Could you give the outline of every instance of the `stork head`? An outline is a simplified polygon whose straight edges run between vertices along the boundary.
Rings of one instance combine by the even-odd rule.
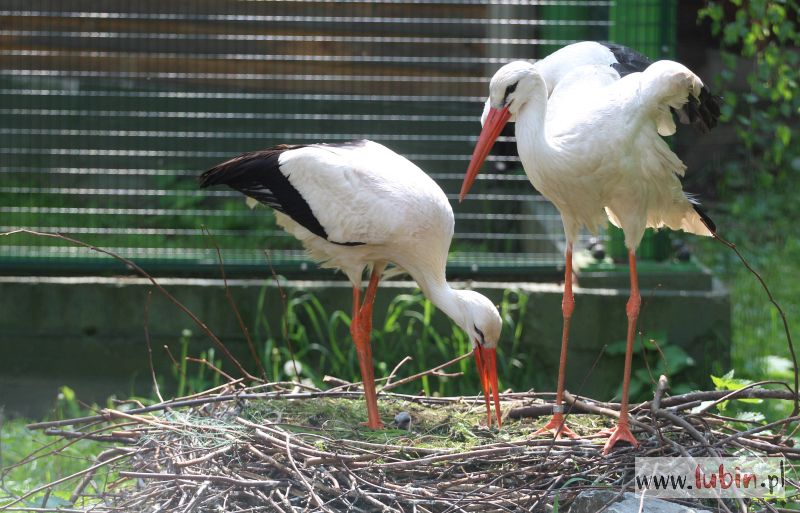
[[[499,401],[499,394],[496,361],[496,350],[502,327],[502,320],[497,309],[490,300],[478,292],[467,290],[459,290],[458,294],[463,312],[461,326],[470,338],[485,398],[487,411],[487,424],[491,425],[491,399],[493,399],[498,427],[502,425]]]
[[[464,198],[478,174],[480,167],[487,157],[493,145],[507,122],[515,120],[520,108],[526,103],[536,86],[545,83],[531,62],[524,61],[513,61],[500,68],[491,79],[489,89],[489,96],[486,101],[481,119],[481,123],[483,127],[475,147],[460,193],[460,201]]]

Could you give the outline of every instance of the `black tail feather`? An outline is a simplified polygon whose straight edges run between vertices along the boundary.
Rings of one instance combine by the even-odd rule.
[[[716,235],[717,231],[716,225],[712,219],[701,209],[699,205],[692,203],[692,206],[699,216],[704,225],[707,227],[712,234]]]

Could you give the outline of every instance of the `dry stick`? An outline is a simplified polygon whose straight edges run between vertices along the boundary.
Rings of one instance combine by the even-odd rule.
[[[792,359],[794,370],[794,391],[795,395],[794,402],[794,408],[791,416],[797,416],[800,412],[800,369],[798,366],[798,361],[790,331],[787,318],[783,310],[772,294],[761,275],[751,267],[749,263],[740,252],[734,243],[732,243],[723,238],[715,232],[714,238],[734,251],[744,265],[757,279],[768,296],[769,300],[775,307],[781,317],[787,340],[789,351]]]
[[[96,470],[94,470],[85,474],[77,486],[76,486],[69,499],[70,504],[74,505],[77,500],[79,499],[87,485],[90,483],[96,472]],[[114,453],[118,452],[117,447],[103,451],[96,456],[96,461],[103,461],[113,456]]]
[[[297,383],[301,383],[301,378],[292,344],[288,335],[288,309],[287,298],[276,273],[273,266],[270,253],[268,250],[263,250],[264,253],[267,259],[270,270],[278,290],[282,305],[283,311],[282,333],[284,338],[284,341],[290,354],[295,372],[295,376]],[[273,379],[277,379],[277,376],[273,376]]]
[[[229,375],[214,365],[205,358],[200,359],[200,358],[191,357],[187,356],[185,360],[205,365],[213,371],[227,379],[229,384],[236,379]]]
[[[123,431],[119,434],[101,435],[103,434],[88,434],[77,431],[70,431],[60,430],[52,428],[47,428],[44,433],[49,436],[56,436],[65,439],[70,439],[89,440],[103,442],[131,444],[135,444],[139,435],[134,432]],[[103,429],[118,429],[120,426],[108,426]]]
[[[255,480],[237,479],[224,476],[209,475],[187,474],[154,473],[126,471],[119,471],[120,477],[159,480],[172,480],[176,481],[180,480],[193,481],[209,481],[222,484],[249,487],[273,487],[285,484],[285,481],[275,480]]]
[[[733,391],[723,390],[691,392],[662,399],[661,404],[662,407],[680,407],[686,404],[711,400],[715,400],[723,397],[736,398],[736,399],[745,398],[774,399],[795,400],[795,393],[789,389],[789,391],[769,389],[760,389],[744,387]]]
[[[717,451],[702,435],[691,423],[675,414],[663,409],[654,410],[655,415],[664,418],[681,427],[693,438],[699,442],[703,446],[715,457],[719,457],[719,453]]]
[[[205,323],[201,320],[187,307],[176,298],[162,286],[148,273],[138,265],[132,261],[113,252],[81,241],[59,233],[45,232],[40,232],[27,229],[18,229],[7,232],[1,232],[0,236],[8,236],[19,233],[24,233],[36,236],[52,238],[63,240],[75,245],[110,256],[115,259],[123,263],[129,268],[133,270],[141,276],[149,280],[165,297],[194,321],[233,363],[242,375],[250,380],[258,381],[258,378],[248,373],[240,363]]]
[[[385,378],[385,383],[384,387],[390,385],[392,380],[402,365],[414,359],[407,355],[395,366],[387,378]]]
[[[212,482],[207,480],[202,482],[201,486],[197,490],[194,496],[185,509],[184,508],[184,513],[190,513],[194,512],[206,490],[211,483]]]
[[[205,455],[192,459],[188,460],[184,460],[175,462],[174,465],[179,468],[194,465],[210,460],[219,455],[225,454],[235,447],[231,444],[222,447],[218,449],[205,454]]]
[[[651,411],[655,414],[652,419],[652,423],[661,446],[663,449],[664,441],[664,437],[661,431],[659,424],[655,418],[660,410],[661,401],[664,393],[669,387],[669,382],[667,377],[664,374],[660,375],[651,405]]]
[[[396,387],[418,379],[424,376],[434,374],[440,370],[473,355],[474,350],[428,370],[402,379],[390,384],[384,385],[378,393],[379,394]]]
[[[750,389],[767,384],[777,384],[785,386],[791,392],[792,392],[791,388],[784,381],[770,380],[765,380],[752,383],[746,385],[741,388],[734,390],[719,398],[703,406],[697,411],[692,413],[703,413],[720,403],[735,397],[737,395],[745,390]]]
[[[180,367],[179,362],[178,364],[177,360],[172,353],[168,345],[164,345],[163,348],[165,352],[173,364],[174,368],[179,371]]]
[[[144,312],[144,331],[148,357],[148,362],[151,373],[151,376],[155,392],[160,402],[164,402],[164,400],[160,393],[154,368],[151,341],[149,330],[149,311],[152,298],[152,291],[148,291],[146,298]]]
[[[299,478],[308,491],[311,497],[320,509],[329,513],[333,513],[324,504],[320,498],[316,493],[313,486],[309,483],[303,474],[299,470],[291,454],[290,437],[286,435],[285,446],[285,450],[289,462]]]
[[[220,248],[210,231],[205,225],[200,229],[205,232],[211,240],[218,256],[220,272],[223,282],[226,297],[233,311],[246,340],[250,353],[257,365],[262,378],[266,379],[266,372],[263,366],[263,362],[257,352],[254,343],[247,327],[243,320],[232,294],[227,281],[223,259]]]
[[[768,424],[760,425],[745,431],[740,431],[728,436],[717,442],[718,445],[722,445],[733,440],[767,430],[780,425],[800,420],[800,416],[791,416]]]

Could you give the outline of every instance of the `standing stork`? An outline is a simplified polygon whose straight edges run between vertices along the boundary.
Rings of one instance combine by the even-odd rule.
[[[532,64],[540,74],[547,85],[548,98],[565,76],[578,67],[588,65],[608,66],[615,70],[620,77],[643,71],[654,61],[630,48],[623,45],[590,41],[584,41],[568,45],[539,60]],[[703,86],[696,102],[693,98],[676,111],[680,123],[691,125],[701,133],[706,133],[716,126],[720,113],[720,98]],[[481,122],[483,125],[491,107],[491,98],[486,99]]]
[[[361,140],[340,144],[283,145],[237,156],[206,171],[200,178],[201,187],[224,184],[274,209],[278,224],[302,242],[311,257],[324,267],[341,269],[353,284],[353,312],[350,330],[355,344],[365,391],[369,428],[377,429],[383,426],[378,412],[370,338],[372,327],[372,310],[380,278],[388,263],[392,263],[414,279],[428,299],[451,318],[470,337],[486,402],[488,422],[491,426],[490,392],[493,396],[497,424],[501,424],[496,367],[496,348],[503,323],[496,308],[488,298],[474,291],[452,289],[446,281],[445,271],[450,243],[454,232],[454,216],[447,197],[431,178],[410,161],[373,141]],[[362,277],[366,269],[371,269],[371,276],[362,303],[361,296]]]
[[[626,353],[620,417],[604,448],[606,454],[621,439],[637,446],[628,424],[628,392],[634,333],[640,305],[635,251],[647,227],[659,228],[664,226],[706,236],[715,232],[714,224],[683,191],[679,178],[684,174],[685,166],[659,135],[672,135],[677,130],[671,112],[676,110],[681,118],[705,131],[713,126],[719,113],[719,98],[709,94],[699,78],[683,65],[670,61],[659,61],[648,65],[643,71],[623,74],[618,70],[623,62],[580,65],[567,70],[551,61],[548,66],[516,61],[501,67],[491,80],[488,108],[484,113],[483,126],[462,186],[461,199],[465,196],[504,125],[509,121],[515,121],[517,146],[524,169],[530,181],[560,211],[567,240],[564,296],[562,302],[563,325],[557,396],[553,416],[541,431],[553,431],[557,435],[577,436],[563,423],[563,391],[570,318],[574,309],[572,289],[572,248],[582,225],[595,233],[609,221],[623,229],[629,257],[631,291],[626,310],[628,321]],[[597,43],[582,43],[583,47],[597,49]],[[567,47],[554,54],[571,52],[576,49]]]

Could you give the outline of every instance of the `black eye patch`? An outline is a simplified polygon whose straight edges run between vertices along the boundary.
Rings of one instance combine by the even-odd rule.
[[[485,338],[483,332],[475,325],[473,325],[473,327],[477,334],[479,335],[480,339],[480,344],[482,347],[485,343]]]
[[[507,101],[508,96],[513,93],[516,89],[518,84],[518,82],[515,83],[510,85],[506,88],[503,100],[504,105]]]

